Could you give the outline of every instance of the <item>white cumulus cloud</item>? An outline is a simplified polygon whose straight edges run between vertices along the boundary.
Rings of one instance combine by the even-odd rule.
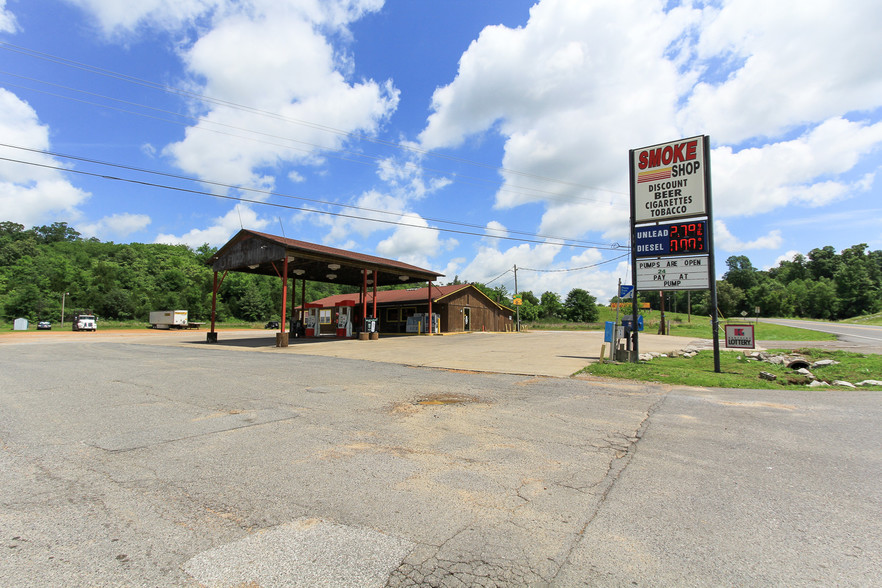
[[[742,241],[730,232],[724,221],[717,219],[714,223],[714,246],[721,250],[731,252],[741,252],[749,250],[766,249],[775,249],[781,246],[782,242],[781,231],[776,229],[771,231],[767,234],[750,241]]]
[[[573,238],[590,231],[600,231],[605,239],[623,242],[627,237],[628,199],[627,150],[685,136],[709,134],[715,147],[712,159],[715,212],[720,216],[753,215],[793,206],[824,206],[868,189],[875,170],[856,181],[848,176],[877,153],[882,141],[879,125],[863,120],[882,105],[882,73],[877,56],[882,50],[882,13],[874,0],[855,0],[847,9],[833,0],[806,3],[730,0],[720,3],[672,3],[659,0],[543,0],[531,8],[529,22],[523,27],[488,26],[461,56],[456,78],[434,92],[429,116],[419,138],[424,149],[454,148],[480,133],[496,132],[504,139],[502,185],[495,198],[496,208],[541,205],[540,232]]]
[[[144,229],[150,224],[151,220],[148,215],[142,214],[121,213],[104,217],[95,222],[91,223],[80,224],[77,228],[82,235],[86,237],[97,237],[103,240],[110,240],[114,238],[125,238],[134,233]]]
[[[62,171],[9,161],[0,161],[0,218],[28,226],[54,222],[61,218],[69,222],[78,220],[82,214],[78,208],[90,195],[69,182]],[[0,88],[0,135],[6,143],[29,149],[44,151],[50,149],[49,128],[40,122],[38,115],[30,105],[5,89]],[[32,151],[0,147],[0,156],[10,159],[55,167],[63,167],[62,163],[47,155]]]
[[[214,219],[214,224],[204,229],[194,229],[182,235],[160,234],[155,239],[155,243],[176,244],[183,244],[196,248],[206,243],[212,246],[220,246],[226,243],[236,233],[242,228],[254,230],[262,230],[270,224],[271,219],[261,218],[250,206],[239,204],[223,216]]]
[[[349,2],[330,3],[341,10],[315,10],[312,3],[253,2],[240,10],[227,10],[216,16],[210,29],[182,51],[182,56],[193,79],[202,80],[197,91],[212,98],[246,107],[237,109],[227,104],[198,105],[202,121],[188,128],[183,139],[167,146],[165,151],[183,170],[201,177],[231,184],[271,189],[277,173],[289,174],[291,165],[315,165],[321,163],[322,151],[342,148],[349,133],[373,133],[397,107],[399,94],[390,81],[380,82],[365,80],[353,83],[345,79],[346,64],[339,62],[333,45],[321,30],[324,25],[342,26],[374,5]]]

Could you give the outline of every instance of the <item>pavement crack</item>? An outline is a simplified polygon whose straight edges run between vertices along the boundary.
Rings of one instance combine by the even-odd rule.
[[[554,580],[569,563],[573,552],[589,527],[605,503],[608,497],[631,462],[637,450],[638,446],[649,426],[653,415],[659,410],[667,398],[669,391],[665,391],[647,410],[637,427],[633,435],[618,434],[620,438],[613,441],[607,440],[611,449],[616,449],[616,453],[610,460],[608,469],[602,481],[596,485],[598,500],[567,551],[563,561],[555,572],[550,581]],[[626,439],[627,445],[623,443]]]

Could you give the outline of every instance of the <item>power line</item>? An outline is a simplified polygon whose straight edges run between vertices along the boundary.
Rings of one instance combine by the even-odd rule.
[[[0,70],[1,74],[34,82],[118,103],[164,114],[194,122],[206,124],[251,134],[256,137],[249,137],[213,128],[190,126],[184,122],[66,95],[8,82],[4,85],[69,101],[180,126],[186,128],[219,134],[235,138],[295,151],[311,154],[313,150],[265,140],[258,138],[263,137],[304,145],[325,152],[329,152],[339,154],[330,156],[341,161],[366,165],[373,165],[384,160],[385,157],[356,152],[327,145],[322,145],[288,137],[254,130],[193,115],[189,115],[55,83]],[[517,194],[531,198],[547,198],[564,202],[579,200],[598,203],[600,199],[577,195],[565,196],[560,193],[533,187],[506,184],[496,189],[500,192]],[[424,172],[433,172],[465,184],[477,185],[481,184],[497,186],[499,180],[491,180],[449,171],[409,163],[405,166],[411,166]],[[610,207],[624,207],[624,204],[609,202]],[[610,190],[611,193],[624,194]]]
[[[558,269],[550,269],[518,268],[520,270],[546,273],[578,271],[595,267],[613,262],[623,258],[629,256],[631,252],[629,252],[619,256],[593,264],[574,268]]]
[[[66,154],[46,150],[42,150],[1,143],[0,146],[50,156],[142,173],[168,178],[200,183],[231,189],[279,197],[373,213],[400,217],[409,215],[401,212],[389,211],[286,194],[255,188],[233,185],[221,182],[206,180],[175,174]],[[505,232],[538,239],[546,239],[541,243],[549,243],[549,239],[561,243],[550,243],[565,246],[573,246],[577,243],[586,244],[579,247],[615,250],[622,249],[618,243],[604,244],[586,240],[570,239],[515,230],[506,229]],[[483,230],[481,236],[493,238],[507,238],[503,235],[488,235],[486,231],[495,231],[492,228],[473,224],[430,217],[420,217],[425,220],[450,225]],[[76,171],[69,168],[59,168],[70,173]],[[372,220],[362,217],[355,217],[364,220]],[[420,226],[407,224],[405,226]],[[103,177],[103,174],[95,174]]]
[[[120,177],[51,165],[25,161],[0,156],[0,161],[4,161],[92,177],[162,189],[252,204],[260,206],[269,206],[273,207],[371,222],[458,234],[483,237],[487,237],[486,233],[478,233],[470,231],[410,224],[404,222],[362,217],[354,215],[342,213],[261,201],[226,195],[216,194],[204,191],[172,186],[128,178]],[[492,238],[528,243],[547,244],[547,241],[520,237],[502,236],[496,236]],[[585,249],[595,249],[599,247],[569,243],[559,243],[566,246]]]
[[[0,40],[0,48],[13,52],[106,77],[206,103],[244,111],[259,115],[300,125],[354,139],[392,147],[404,151],[497,171],[503,173],[595,191],[624,195],[621,192],[521,171],[422,149],[402,143],[384,140],[357,133],[345,131],[337,128],[308,121],[284,116],[268,111],[181,89],[61,57],[5,42]]]
[[[509,269],[497,276],[491,280],[484,282],[484,285],[488,285],[497,280],[501,278],[507,274],[513,271],[514,270]]]

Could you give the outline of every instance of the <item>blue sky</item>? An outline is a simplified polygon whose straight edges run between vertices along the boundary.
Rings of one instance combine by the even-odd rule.
[[[605,300],[614,294],[618,278],[628,283],[628,150],[701,134],[711,136],[717,273],[730,255],[747,255],[757,267],[767,268],[796,253],[831,244],[838,250],[859,243],[882,249],[880,162],[882,139],[882,12],[873,0],[799,2],[789,1],[656,2],[651,0],[453,0],[433,2],[406,0],[138,0],[0,0],[0,144],[0,182],[0,218],[31,226],[64,221],[85,235],[116,242],[152,242],[221,245],[243,227],[401,260],[464,279],[514,287],[512,267],[518,265],[519,289],[565,293],[578,286]]]

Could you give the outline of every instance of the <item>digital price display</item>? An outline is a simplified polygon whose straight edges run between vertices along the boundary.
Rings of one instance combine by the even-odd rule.
[[[637,257],[685,254],[699,254],[708,252],[708,245],[706,233],[707,220],[699,220],[639,227],[636,228],[636,253]]]
[[[676,223],[669,225],[669,245],[671,254],[680,253],[703,253],[707,251],[705,229],[706,221],[698,221],[696,222],[686,222]]]

